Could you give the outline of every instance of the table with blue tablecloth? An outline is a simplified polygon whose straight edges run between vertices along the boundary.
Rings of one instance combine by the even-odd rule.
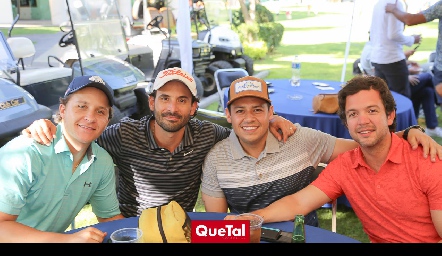
[[[323,229],[307,225],[305,226],[306,234],[306,243],[359,243],[361,242],[352,238]],[[95,227],[104,232],[107,232],[107,235],[104,240],[105,244],[110,239],[110,235],[116,230],[123,228],[138,227],[139,216],[111,221],[99,223],[91,226]],[[227,213],[196,212],[187,212],[191,220],[223,220]],[[293,222],[287,221],[283,222],[267,223],[262,226],[265,227],[279,229],[291,233],[293,230]],[[65,233],[72,233],[80,230],[84,228],[81,228],[73,230],[68,231]]]
[[[341,121],[337,114],[313,113],[312,105],[313,97],[318,94],[323,93],[337,93],[341,88],[341,82],[335,81],[313,80],[302,80],[299,87],[291,86],[289,79],[271,79],[266,81],[271,83],[269,89],[275,90],[270,94],[270,98],[274,107],[275,112],[279,115],[295,123],[298,123],[305,127],[308,127],[322,131],[337,137],[351,139],[348,131]],[[392,93],[397,105],[397,131],[403,130],[412,125],[416,125],[417,122],[411,100],[393,91]],[[322,87],[313,85],[314,81],[327,84],[335,90],[323,90],[317,89]],[[296,94],[302,95],[302,99],[298,100],[292,100],[287,96]],[[227,90],[225,90],[224,97],[225,105],[228,100]]]

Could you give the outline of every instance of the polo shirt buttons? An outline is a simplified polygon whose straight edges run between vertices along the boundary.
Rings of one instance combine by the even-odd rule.
[[[377,188],[380,189],[382,187],[379,185],[377,185]]]
[[[259,179],[262,179],[263,178],[263,174],[262,173],[258,175]]]

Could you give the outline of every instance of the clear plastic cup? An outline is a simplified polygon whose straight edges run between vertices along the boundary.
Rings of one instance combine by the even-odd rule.
[[[261,229],[264,219],[260,216],[255,214],[249,213],[242,213],[244,214],[240,214],[235,217],[235,220],[249,220],[250,222],[250,243],[260,243],[261,237]]]
[[[113,244],[114,243],[140,243],[141,241],[142,233],[141,229],[137,228],[125,228],[114,231],[111,235],[110,238]]]

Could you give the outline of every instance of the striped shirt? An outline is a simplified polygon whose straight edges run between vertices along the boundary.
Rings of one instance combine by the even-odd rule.
[[[242,148],[236,135],[232,132],[229,138],[217,143],[208,154],[204,163],[201,188],[202,192],[213,197],[225,197],[231,212],[239,213],[248,212],[263,208],[275,201],[287,195],[297,192],[312,182],[312,174],[320,162],[327,163],[333,152],[336,138],[323,132],[295,124],[297,128],[296,133],[288,139],[286,143],[279,142],[271,133],[268,134],[265,148],[258,158],[251,157]],[[306,216],[306,224],[317,226],[316,212],[312,212],[310,216]]]
[[[124,118],[118,123],[108,127],[98,139],[97,143],[109,152],[119,169],[119,181],[118,198],[122,214],[126,217],[139,216],[144,209],[166,204],[173,200],[177,201],[186,211],[192,211],[197,201],[201,180],[202,166],[205,156],[214,145],[230,135],[230,129],[205,121],[191,119],[185,127],[184,137],[180,144],[172,153],[166,149],[159,147],[156,143],[148,124],[153,117],[148,116],[138,120]]]
[[[434,62],[434,66],[439,70],[442,71],[442,18],[442,1],[438,1],[440,2],[435,3],[427,9],[423,11],[422,12],[426,20],[427,23],[436,19],[439,19],[438,24],[438,37],[436,45],[436,57]]]

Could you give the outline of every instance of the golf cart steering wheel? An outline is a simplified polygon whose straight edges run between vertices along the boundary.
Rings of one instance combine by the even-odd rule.
[[[150,28],[154,27],[160,28],[160,23],[162,22],[163,18],[164,17],[160,15],[155,17],[147,24],[146,28],[148,29],[152,29]]]
[[[61,47],[65,47],[69,45],[74,43],[74,35],[72,30],[70,30],[70,31],[63,35],[59,41],[59,46]]]

